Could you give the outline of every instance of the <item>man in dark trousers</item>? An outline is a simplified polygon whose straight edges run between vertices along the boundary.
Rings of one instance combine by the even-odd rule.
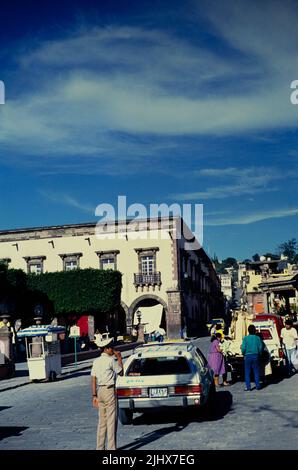
[[[243,340],[241,349],[244,357],[245,365],[245,380],[246,386],[245,391],[250,391],[251,387],[250,376],[252,370],[253,372],[257,391],[261,389],[260,380],[260,358],[262,353],[263,347],[260,337],[256,335],[256,328],[252,323],[248,328],[249,335],[244,337]]]
[[[91,372],[91,382],[93,406],[99,410],[99,420],[97,434],[97,450],[105,450],[105,442],[107,437],[107,450],[116,450],[116,435],[117,413],[117,406],[116,391],[115,387],[117,375],[123,375],[123,365],[120,351],[113,350],[113,340],[110,338],[102,341],[98,344],[102,352],[99,358],[94,360]]]

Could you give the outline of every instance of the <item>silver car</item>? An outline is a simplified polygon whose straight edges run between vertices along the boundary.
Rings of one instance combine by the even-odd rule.
[[[116,383],[118,401],[119,419],[122,424],[128,424],[132,422],[134,412],[143,412],[152,408],[175,407],[191,407],[198,408],[207,406],[215,393],[213,377],[213,372],[209,367],[203,353],[190,341],[182,341],[178,342],[170,342],[146,344],[137,348],[125,363],[123,376],[119,376]]]

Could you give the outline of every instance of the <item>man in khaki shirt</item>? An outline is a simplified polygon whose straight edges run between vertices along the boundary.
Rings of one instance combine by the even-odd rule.
[[[106,339],[99,343],[102,352],[99,358],[94,360],[91,372],[91,379],[93,406],[99,410],[99,420],[97,432],[97,450],[105,450],[105,442],[107,436],[107,450],[116,450],[116,434],[117,412],[117,403],[115,386],[117,375],[123,375],[123,365],[120,351],[115,351],[112,346],[113,339]]]

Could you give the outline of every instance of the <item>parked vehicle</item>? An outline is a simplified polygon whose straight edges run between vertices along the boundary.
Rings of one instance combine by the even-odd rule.
[[[224,319],[220,318],[213,318],[215,319],[211,319],[209,323],[206,325],[210,333],[212,329],[212,328],[218,325],[222,325],[221,326],[224,331],[226,325]]]
[[[119,411],[119,419],[122,424],[128,424],[132,422],[134,412],[143,412],[149,409],[170,407],[177,408],[185,407],[206,408],[210,404],[215,392],[213,377],[213,372],[209,367],[203,353],[190,341],[182,341],[178,342],[151,343],[137,347],[124,365],[124,375],[118,377],[116,385]]]
[[[273,319],[269,318],[260,319],[261,315],[252,322],[256,328],[256,329],[261,335],[264,342],[270,355],[271,364],[273,368],[273,372],[276,371],[276,368],[281,368],[284,364],[285,356],[284,351],[281,345],[280,336],[281,329],[278,320]]]
[[[272,373],[280,372],[285,362],[285,358],[284,351],[281,345],[280,337],[281,329],[283,326],[282,320],[278,315],[263,314],[258,316],[252,321],[258,333],[260,333],[269,354],[272,369]],[[234,379],[244,374],[244,360],[241,349],[241,343],[237,342],[234,340],[228,340],[225,348],[227,361],[230,370]]]

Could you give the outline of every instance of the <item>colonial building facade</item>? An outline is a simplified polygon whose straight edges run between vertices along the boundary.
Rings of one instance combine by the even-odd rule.
[[[87,223],[0,231],[0,259],[6,259],[10,268],[20,268],[27,272],[41,273],[82,268],[118,269],[122,274],[121,312],[117,312],[116,324],[123,329],[129,328],[136,323],[136,312],[159,308],[161,317],[157,320],[165,327],[169,338],[179,336],[181,329],[186,326],[188,335],[195,335],[204,324],[213,316],[219,315],[223,309],[223,298],[218,277],[211,261],[203,249],[199,247],[189,250],[186,241],[191,239],[191,233],[180,217],[166,218],[118,221],[111,225],[104,223]]]
[[[260,313],[277,313],[281,311],[288,313],[292,310],[296,311],[298,303],[298,266],[290,264],[285,257],[275,260],[262,256],[260,261],[239,263],[239,284],[242,290],[242,305],[251,313],[257,314]]]

